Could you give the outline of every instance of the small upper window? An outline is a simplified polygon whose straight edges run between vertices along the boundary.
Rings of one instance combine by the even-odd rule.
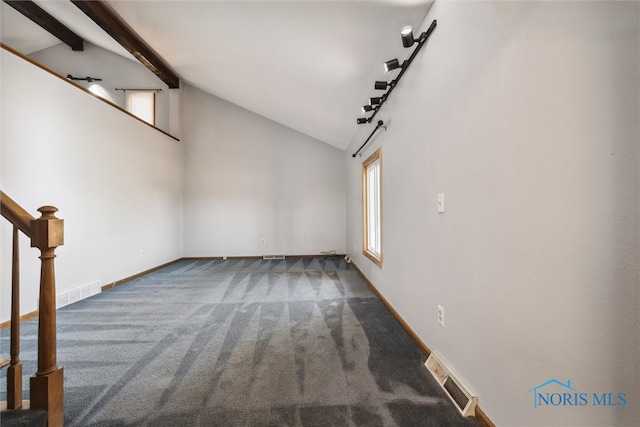
[[[126,107],[127,111],[155,127],[155,91],[126,91]]]
[[[363,253],[379,266],[382,266],[382,232],[381,171],[382,167],[381,162],[381,149],[377,149],[363,164],[362,170],[363,182]]]

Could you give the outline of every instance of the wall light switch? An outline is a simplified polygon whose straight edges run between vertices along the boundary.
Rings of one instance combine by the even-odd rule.
[[[437,197],[437,205],[438,213],[444,213],[445,211],[445,194],[443,193],[439,193]]]

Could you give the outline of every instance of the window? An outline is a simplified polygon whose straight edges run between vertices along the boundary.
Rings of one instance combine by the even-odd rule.
[[[155,91],[126,91],[126,110],[141,119],[154,126],[155,126]]]
[[[363,164],[362,170],[363,182],[363,253],[381,268],[382,265],[382,229],[381,176],[381,149],[377,149]]]

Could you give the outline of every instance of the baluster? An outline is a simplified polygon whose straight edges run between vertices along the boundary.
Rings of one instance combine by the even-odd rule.
[[[12,278],[11,318],[10,365],[7,372],[7,409],[20,409],[22,406],[22,365],[19,358],[20,348],[20,294],[19,249],[19,230],[14,224],[13,229]]]
[[[56,343],[56,304],[54,263],[55,253],[55,248],[63,244],[63,220],[56,218],[54,214],[58,209],[49,205],[37,209],[43,216],[31,222],[32,235],[31,246],[41,250],[41,262],[38,343],[38,369],[35,375],[30,379],[31,408],[37,408],[46,409],[48,413],[48,426],[63,426],[63,368],[57,366]]]

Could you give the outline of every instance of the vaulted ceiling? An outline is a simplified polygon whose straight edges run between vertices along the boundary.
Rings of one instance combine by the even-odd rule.
[[[404,60],[409,53],[402,48],[399,32],[406,25],[412,25],[417,32],[433,0],[355,0],[325,1],[321,0],[261,1],[178,0],[112,1],[107,3],[186,83],[329,144],[345,150],[357,131],[356,119],[360,114],[359,109],[372,96],[381,95],[372,88],[375,80],[391,80],[382,72],[382,62],[397,57]],[[131,55],[69,1],[57,0],[37,0],[36,3],[84,39],[100,47],[134,60]],[[2,2],[2,42],[28,54],[61,42]]]

